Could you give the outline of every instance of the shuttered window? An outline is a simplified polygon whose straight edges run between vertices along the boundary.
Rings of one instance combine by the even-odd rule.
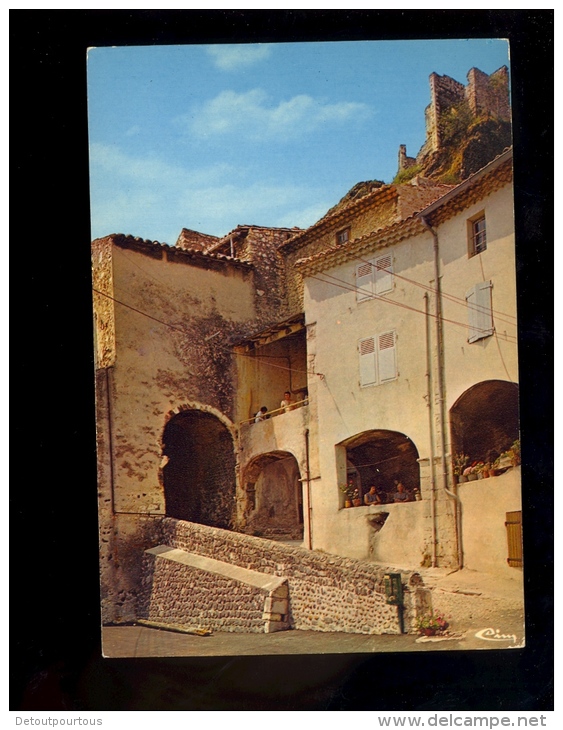
[[[465,296],[467,304],[469,329],[468,334],[468,342],[471,343],[483,338],[485,338],[493,334],[494,330],[492,312],[492,304],[491,299],[492,283],[490,282],[481,282],[477,284],[468,291]]]
[[[362,301],[371,297],[373,292],[372,280],[373,281],[372,267],[371,263],[368,262],[359,264],[356,268],[356,279],[357,301]]]
[[[358,345],[359,355],[360,385],[364,387],[383,383],[397,378],[396,345],[396,336],[393,330],[360,340]]]
[[[356,279],[357,301],[363,301],[371,298],[375,295],[379,295],[393,290],[393,278],[392,255],[387,253],[385,256],[367,259],[356,266]]]
[[[360,384],[363,386],[373,385],[377,383],[377,372],[376,361],[375,340],[374,336],[359,341]]]
[[[390,253],[386,255],[375,259],[374,278],[375,276],[375,294],[380,294],[392,290],[393,286],[393,279],[392,258]]]
[[[384,382],[397,378],[396,362],[395,333],[392,331],[378,335],[378,349],[379,381]]]

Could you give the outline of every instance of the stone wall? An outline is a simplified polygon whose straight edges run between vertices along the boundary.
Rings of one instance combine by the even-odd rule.
[[[459,103],[465,99],[465,86],[447,75],[441,76],[433,72],[430,76],[430,85],[431,101],[426,118],[426,131],[428,151],[434,151],[440,149],[441,144],[439,124],[440,115],[452,106]]]
[[[264,633],[264,594],[259,588],[222,576],[168,560],[164,560],[150,554],[144,554],[143,561],[142,596],[138,610],[138,617],[160,622],[195,627],[199,626],[223,631],[243,633]]]
[[[508,88],[508,69],[504,66],[489,76],[475,67],[468,72],[468,84],[466,88],[466,97],[473,115],[488,114],[499,119],[510,121],[510,108]]]
[[[400,627],[397,607],[387,604],[384,591],[384,569],[371,564],[294,547],[257,538],[166,518],[163,522],[162,542],[170,546],[264,573],[287,578],[289,589],[289,623],[292,628],[369,634],[400,633]],[[412,573],[402,573],[405,584],[405,627],[410,627],[418,599],[409,585]],[[210,601],[221,600],[210,594]]]
[[[95,345],[96,363],[96,368],[106,368],[114,365],[116,352],[115,333],[115,317],[113,295],[113,280],[111,242],[109,238],[95,240],[92,245],[92,269],[93,285]]]
[[[177,240],[175,245],[179,248],[186,250],[192,250],[205,251],[218,243],[220,239],[218,237],[202,233],[189,229],[183,228]]]
[[[426,141],[417,156],[416,161],[420,165],[428,154],[439,151],[442,147],[440,124],[440,116],[452,107],[466,101],[472,114],[476,116],[486,114],[500,120],[511,121],[508,81],[508,69],[504,66],[489,75],[474,67],[467,74],[468,82],[467,87],[447,75],[441,76],[435,73],[430,74],[430,90],[431,102],[425,111]],[[406,154],[406,149],[402,151],[401,146],[399,152],[399,171],[407,165],[401,166],[401,153]]]

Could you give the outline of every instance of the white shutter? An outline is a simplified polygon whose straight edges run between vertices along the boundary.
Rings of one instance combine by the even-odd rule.
[[[371,298],[373,289],[372,286],[373,274],[371,262],[362,262],[356,266],[356,279],[357,301],[362,301]]]
[[[392,258],[391,254],[387,254],[374,260],[375,270],[375,293],[380,294],[389,291],[393,289],[393,277]]]
[[[379,382],[383,382],[397,378],[396,354],[395,331],[390,331],[378,335],[378,352]]]
[[[375,341],[375,337],[369,337],[359,341],[359,356],[360,386],[374,385],[377,381],[376,364]]]
[[[466,299],[468,310],[468,319],[469,325],[468,342],[471,343],[488,336],[492,335],[494,331],[492,315],[491,296],[492,283],[490,281],[477,284],[466,293]]]

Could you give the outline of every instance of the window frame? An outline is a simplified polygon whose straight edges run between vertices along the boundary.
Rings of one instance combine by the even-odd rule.
[[[359,363],[359,382],[360,388],[365,388],[383,384],[398,379],[399,375],[397,360],[397,333],[395,329],[389,329],[358,340],[357,348]],[[392,339],[392,345],[388,346],[390,335]],[[394,374],[389,376],[390,371]],[[382,378],[382,369],[384,374]]]
[[[346,226],[336,232],[336,245],[341,246],[347,244],[351,239],[351,226]],[[346,236],[345,240],[341,240],[341,237],[344,233]]]
[[[356,301],[361,302],[393,291],[394,287],[394,275],[393,258],[392,251],[382,255],[371,257],[355,265],[355,277]],[[388,259],[389,263],[385,268],[381,268],[380,261]],[[369,273],[365,273],[368,267],[369,265]],[[389,281],[388,285],[384,282]]]
[[[479,255],[487,250],[487,227],[485,211],[483,210],[474,216],[467,220],[468,246],[468,252],[469,258]],[[481,230],[476,229],[482,222],[483,226]]]

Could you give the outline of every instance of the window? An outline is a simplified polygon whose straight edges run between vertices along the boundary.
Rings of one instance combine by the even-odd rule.
[[[362,301],[390,291],[393,289],[393,275],[392,256],[390,253],[383,256],[372,258],[362,262],[356,266],[356,279],[357,301]]]
[[[336,233],[336,241],[337,245],[342,245],[346,243],[350,240],[350,226]]]
[[[465,298],[467,303],[469,328],[468,337],[468,342],[471,343],[489,336],[493,334],[494,330],[492,311],[491,295],[492,289],[492,281],[478,283],[474,286],[466,293]]]
[[[359,356],[360,384],[363,387],[380,384],[397,378],[396,349],[396,331],[388,331],[360,340],[358,344]]]
[[[486,222],[484,214],[480,213],[477,217],[468,221],[469,229],[469,253],[470,257],[481,253],[486,250],[487,246],[486,229]]]

